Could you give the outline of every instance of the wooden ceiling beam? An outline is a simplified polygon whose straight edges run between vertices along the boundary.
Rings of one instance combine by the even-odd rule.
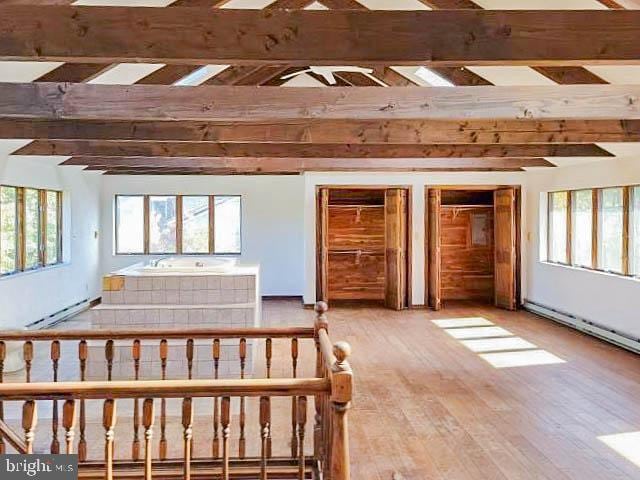
[[[216,176],[243,175],[299,175],[304,172],[290,171],[261,171],[253,169],[238,170],[236,169],[180,169],[176,170],[166,169],[137,169],[119,168],[107,170],[101,168],[95,169],[88,167],[84,170],[94,170],[103,171],[103,175],[142,175],[146,176],[153,175],[172,175],[176,176],[193,175],[212,175]],[[415,172],[424,173],[460,171],[469,172],[523,172],[524,168],[480,168],[458,169],[454,170],[450,169],[432,168],[425,168],[427,169],[411,170],[411,172]],[[374,170],[377,172],[385,170]]]
[[[152,85],[106,85],[51,83],[0,83],[0,117],[21,119],[136,120],[251,121],[266,121],[298,119],[370,119],[374,120],[417,119],[640,119],[640,85],[497,86],[477,87],[435,87],[415,89],[402,87],[322,88],[304,87],[292,89],[257,87],[217,86],[179,87]]]
[[[578,65],[587,63],[636,64],[640,56],[640,11],[630,10],[527,11],[465,10],[401,11],[342,10],[338,11],[282,10],[269,11],[198,8],[169,8],[0,5],[0,60],[70,61],[83,63],[128,62],[179,64],[255,64],[330,65],[372,63],[388,65]],[[588,25],[589,42],[583,40]]]
[[[129,142],[84,140],[68,141],[57,141],[37,140],[13,153],[14,155],[31,156],[142,157],[204,157],[257,158],[261,157],[288,158],[441,158],[524,157],[601,157],[612,156],[609,152],[595,145],[583,144],[526,144],[502,145],[458,144],[412,145],[406,144],[366,145],[358,144],[248,143],[178,142]]]
[[[509,168],[532,167],[554,167],[554,164],[543,158],[439,158],[417,159],[370,159],[366,158],[354,159],[318,158],[310,159],[288,158],[212,158],[190,157],[169,158],[163,157],[74,157],[62,163],[62,165],[90,165],[103,167],[176,168],[253,168],[262,170],[285,171],[289,170],[304,171],[308,170],[319,171],[333,171],[369,169],[402,170],[410,170],[426,168]]]
[[[0,119],[0,139],[98,140],[220,142],[335,144],[343,143],[364,144],[521,144],[535,143],[548,144],[612,142],[640,142],[640,120],[403,120],[295,120],[279,122],[200,122],[154,121],[148,122],[9,119]]]

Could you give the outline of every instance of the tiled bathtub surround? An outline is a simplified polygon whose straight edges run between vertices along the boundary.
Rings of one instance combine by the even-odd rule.
[[[183,274],[176,273],[146,276],[129,268],[105,278],[102,303],[92,310],[92,325],[98,329],[167,329],[240,328],[259,327],[261,318],[258,267],[246,266],[236,266],[233,273]],[[195,341],[193,370],[194,378],[213,378],[212,339]],[[236,377],[240,374],[239,340],[223,340],[219,371],[220,377]],[[160,378],[159,341],[142,342],[142,357],[140,365],[141,378]],[[187,378],[187,364],[184,341],[169,341],[169,359],[167,365],[168,378]],[[131,379],[134,371],[131,345],[116,343],[112,379]],[[89,379],[106,379],[106,366],[103,343],[90,343],[87,373]],[[248,340],[245,375],[250,376],[252,372],[253,342]]]
[[[231,276],[227,275],[211,275],[207,276],[156,276],[152,277],[124,276],[124,289],[116,291],[102,291],[102,303],[106,305],[134,305],[138,304],[149,305],[155,305],[178,304],[182,305],[199,304],[209,304],[218,305],[240,303],[252,303],[256,301],[256,276],[246,275]]]

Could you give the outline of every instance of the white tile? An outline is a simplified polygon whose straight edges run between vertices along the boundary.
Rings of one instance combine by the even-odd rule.
[[[144,290],[146,291],[139,291],[137,292],[138,296],[137,301],[138,304],[147,305],[152,303],[152,291],[148,290]]]
[[[248,281],[246,276],[236,276],[238,277],[234,277],[234,289],[239,290],[243,290],[247,288]]]
[[[229,276],[225,276],[221,278],[221,288],[223,291],[228,290],[233,290],[234,288],[235,280],[234,282],[234,277]]]
[[[221,293],[221,304],[230,304],[234,302],[235,296],[234,291],[232,290],[222,290]]]
[[[184,326],[188,325],[188,311],[184,309],[175,309],[174,312],[174,323],[178,326]]]
[[[201,305],[206,303],[207,297],[207,290],[194,290],[193,293],[193,303]]]
[[[164,303],[167,304],[178,304],[179,302],[179,291],[177,290],[168,290],[164,292],[165,298]]]
[[[163,278],[153,278],[152,281],[152,289],[156,291],[160,291],[165,290],[165,279]]]
[[[127,290],[134,291],[138,289],[138,279],[134,277],[127,276],[126,278],[125,276],[125,290]]]
[[[194,282],[192,277],[182,277],[184,278],[180,278],[180,290],[185,291],[189,291],[193,290],[194,286]]]
[[[188,317],[189,315],[189,325],[195,324],[199,324],[203,322],[203,311],[199,309],[191,309],[193,310],[189,310]]]
[[[151,292],[151,303],[154,304],[162,304],[166,302],[166,292],[162,291],[155,291],[155,290]]]
[[[179,293],[179,304],[184,305],[189,305],[193,304],[193,291],[191,290],[180,290]]]
[[[180,279],[176,277],[166,277],[165,280],[165,288],[168,290],[178,290],[180,287]]]
[[[138,292],[136,291],[125,291],[124,294],[124,302],[122,303],[129,305],[138,303]]]
[[[221,299],[221,294],[219,290],[207,290],[206,299],[206,303],[209,304],[216,304],[220,303]]]
[[[207,289],[212,290],[219,290],[220,288],[220,277],[218,276],[208,276],[207,279]]]
[[[147,278],[143,277],[138,279],[138,290],[149,291],[153,289],[153,279],[151,278]]]
[[[129,310],[116,310],[115,315],[116,323],[118,326],[129,325],[130,321]]]
[[[114,291],[116,292],[111,292],[111,304],[123,304],[124,302],[124,292],[122,291]]]
[[[234,290],[234,302],[237,303],[246,303],[247,301],[247,290]]]
[[[202,276],[198,277],[194,277],[193,283],[194,287],[192,287],[196,290],[202,290],[207,289],[207,277],[205,276]]]

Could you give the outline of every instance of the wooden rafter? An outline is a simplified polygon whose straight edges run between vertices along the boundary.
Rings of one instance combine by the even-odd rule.
[[[640,119],[640,85],[604,85],[460,87],[456,88],[438,87],[415,89],[398,87],[380,88],[300,88],[292,89],[259,87],[201,86],[188,88],[150,85],[103,85],[47,83],[0,83],[0,117],[48,120],[65,119],[92,120],[166,120],[225,121],[312,119],[373,119],[377,120],[410,119]]]
[[[16,151],[14,155],[110,157],[221,157],[240,158],[244,157],[303,158],[438,158],[523,157],[600,157],[612,155],[596,145],[580,144],[525,144],[503,145],[459,144],[414,145],[406,144],[381,144],[373,145],[351,144],[260,143],[171,142],[129,142],[80,140],[76,141],[36,141]]]
[[[290,120],[279,122],[250,122],[146,121],[56,120],[0,119],[0,139],[97,140],[154,141],[300,143],[329,144],[347,143],[360,144],[506,144],[548,143],[552,144],[610,142],[640,142],[640,120],[402,120]]]
[[[200,8],[155,9],[131,7],[98,7],[1,5],[0,10],[0,60],[135,62],[178,64],[263,64],[322,65],[377,63],[388,65],[488,65],[502,64],[531,65],[578,65],[591,62],[616,64],[635,63],[640,56],[640,12],[632,10],[578,11],[518,11],[442,10],[413,12],[344,10],[336,11],[276,10],[266,15],[262,11]],[[584,42],[584,25],[589,25],[589,42]]]

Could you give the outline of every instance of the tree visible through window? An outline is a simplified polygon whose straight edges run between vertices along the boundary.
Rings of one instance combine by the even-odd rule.
[[[18,226],[17,217],[17,188],[2,186],[0,188],[0,274],[4,274],[11,273],[18,270],[17,253],[17,230]]]
[[[549,260],[553,262],[563,263],[567,263],[567,231],[568,197],[567,192],[554,192],[549,194]]]
[[[29,269],[37,267],[40,263],[40,198],[39,191],[34,189],[24,189],[24,209],[25,207],[24,222],[25,252],[25,269]]]
[[[635,276],[640,276],[640,186],[636,186],[631,189],[630,214],[630,251],[629,260],[630,264],[629,269],[631,274]]]
[[[239,254],[241,250],[241,196],[193,195],[178,196],[174,195],[117,195],[115,203],[116,227],[116,254]]]
[[[572,217],[572,233],[571,237],[572,241],[572,264],[584,267],[592,267],[592,248],[593,208],[593,195],[591,190],[579,190],[572,192],[572,203],[571,207]]]
[[[598,267],[603,270],[622,273],[623,227],[623,188],[607,188],[600,190],[599,213],[599,236]]]

